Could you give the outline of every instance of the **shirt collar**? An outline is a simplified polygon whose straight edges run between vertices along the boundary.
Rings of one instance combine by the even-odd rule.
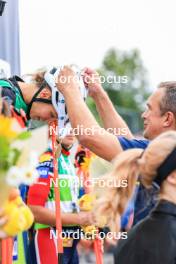
[[[62,147],[62,151],[61,149],[62,154],[66,155],[64,156],[69,156],[70,155],[70,151],[69,151]]]

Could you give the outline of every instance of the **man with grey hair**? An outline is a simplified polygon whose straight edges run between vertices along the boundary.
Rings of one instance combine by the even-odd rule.
[[[143,132],[144,137],[150,140],[154,138],[163,132],[167,131],[168,130],[176,130],[176,82],[172,81],[174,82],[163,82],[159,84],[158,88],[154,92],[149,98],[147,101],[147,109],[142,115],[142,117],[144,121],[144,134]]]
[[[121,151],[132,148],[140,148],[145,149],[150,141],[163,132],[171,130],[176,130],[176,82],[161,82],[158,87],[148,99],[146,105],[146,109],[142,115],[142,118],[144,122],[144,132],[143,134],[146,139],[136,139],[121,116],[116,111],[107,94],[102,87],[99,78],[94,77],[99,75],[94,71],[87,68],[84,72],[84,79],[90,95],[96,103],[96,106],[104,127],[104,134],[100,127],[82,99],[79,89],[74,77],[74,73],[70,67],[64,67],[59,76],[57,84],[58,89],[64,96],[66,103],[69,117],[73,128],[77,127],[81,125],[84,127],[84,131],[94,128],[94,133],[82,133],[77,136],[80,143],[94,152],[94,153],[103,158],[110,161],[114,159]],[[147,195],[143,189],[142,184],[139,189],[135,206],[135,216],[134,223],[136,223],[147,215],[155,203],[153,199],[154,195],[150,194],[152,200],[146,205]],[[106,131],[107,128],[116,129],[126,129],[126,136],[122,135],[116,136]],[[62,84],[60,77],[64,78],[68,81]],[[155,193],[155,189],[151,191]]]
[[[97,77],[94,82],[92,76],[95,76],[96,72],[89,69],[85,69],[84,77],[88,87],[89,95],[92,97],[96,104],[97,109],[102,121],[104,128],[104,133],[98,133],[103,131],[98,124],[81,97],[78,85],[74,77],[74,73],[70,67],[64,67],[60,74],[57,84],[58,89],[64,95],[70,120],[73,128],[83,125],[85,132],[89,129],[96,127],[94,130],[94,134],[88,133],[82,133],[77,136],[82,145],[87,147],[98,155],[108,160],[112,160],[116,156],[124,149],[132,148],[136,147],[143,148],[147,146],[149,140],[151,140],[163,132],[170,130],[176,130],[176,82],[162,82],[159,86],[148,99],[146,105],[146,109],[142,115],[142,118],[144,122],[144,137],[148,140],[136,139],[121,116],[116,111],[107,94],[102,87]],[[117,129],[120,131],[124,128],[126,129],[126,136],[116,136],[106,131],[108,128]],[[61,76],[65,78],[66,82],[59,81]]]

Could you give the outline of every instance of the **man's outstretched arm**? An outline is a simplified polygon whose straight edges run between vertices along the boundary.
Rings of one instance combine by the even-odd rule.
[[[103,88],[99,80],[99,76],[97,72],[92,70],[88,68],[87,67],[84,71],[84,80],[87,85],[89,91],[89,95],[92,97],[95,102],[97,110],[103,123],[104,128],[107,129],[111,128],[116,130],[118,134],[124,136],[129,139],[133,139],[134,137],[125,121],[123,119],[117,112],[114,107],[108,95]]]
[[[80,93],[79,87],[74,78],[75,75],[71,68],[65,67],[61,71],[59,76],[57,85],[59,90],[63,95],[65,99],[68,113],[72,127],[73,128],[80,128],[77,137],[81,144],[88,148],[96,154],[101,157],[109,161],[115,158],[122,150],[121,146],[116,136],[107,132],[107,131],[99,126],[95,119],[83,100]],[[68,82],[63,83],[59,80],[62,75]]]

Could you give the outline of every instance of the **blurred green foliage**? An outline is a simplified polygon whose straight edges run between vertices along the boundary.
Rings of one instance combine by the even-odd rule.
[[[148,76],[147,71],[144,66],[141,57],[140,52],[136,49],[128,51],[124,51],[120,50],[110,49],[105,55],[101,67],[97,70],[101,76],[104,76],[106,81],[107,79],[108,76],[112,76],[116,82],[110,83],[105,81],[102,85],[107,92],[117,111],[121,114],[128,124],[134,133],[142,129],[142,123],[140,117],[141,112],[143,111],[144,103],[149,95],[148,86]],[[100,122],[96,109],[94,102],[88,97],[87,103],[90,109],[93,113],[97,120]]]

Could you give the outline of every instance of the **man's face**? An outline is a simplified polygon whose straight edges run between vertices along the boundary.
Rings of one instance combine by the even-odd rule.
[[[144,130],[143,134],[145,138],[152,140],[153,139],[160,134],[165,131],[164,126],[164,115],[161,114],[160,107],[160,103],[165,93],[165,89],[157,89],[149,98],[147,101],[146,105],[147,107],[145,111],[142,115],[142,117],[144,121]]]

